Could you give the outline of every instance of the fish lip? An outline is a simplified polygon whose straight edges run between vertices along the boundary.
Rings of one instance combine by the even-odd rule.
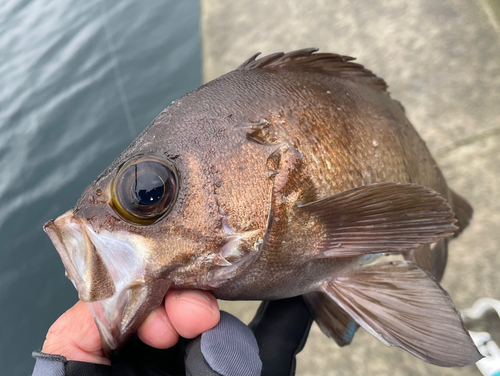
[[[56,219],[46,222],[43,228],[53,243],[62,260],[68,276],[78,291],[79,299],[88,303],[99,331],[103,348],[107,355],[112,355],[133,335],[152,310],[160,305],[171,283],[163,279],[158,279],[145,281],[145,262],[140,256],[141,250],[137,250],[137,244],[130,240],[129,233],[114,233],[104,230],[97,234],[88,223],[70,210]]]
[[[76,230],[79,225],[83,236],[83,229],[77,218],[69,211],[56,219],[57,220],[51,220],[44,224],[43,229],[47,234],[51,240],[62,261],[66,271],[66,275],[73,283],[79,294],[79,299],[83,301],[89,300],[83,296],[83,291],[86,290],[84,278],[82,276],[71,256],[71,249],[65,241],[64,235],[62,231],[63,226],[71,225]]]
[[[67,252],[66,248],[62,239],[62,235],[56,225],[54,220],[50,220],[44,224],[43,227],[44,232],[48,235],[53,244],[62,260],[68,277],[68,279],[70,275],[77,275],[76,269],[69,258],[67,256]]]
[[[53,243],[60,256],[66,271],[66,276],[74,283],[79,295],[79,299],[85,302],[89,302],[101,300],[108,298],[114,295],[116,291],[114,283],[98,251],[90,238],[86,229],[87,225],[70,210],[55,220],[48,221],[43,228]]]

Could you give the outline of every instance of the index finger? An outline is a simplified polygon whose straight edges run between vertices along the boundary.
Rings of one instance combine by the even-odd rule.
[[[193,290],[172,290],[167,293],[164,303],[153,312],[145,321],[138,330],[138,335],[141,340],[148,345],[153,347],[162,349],[172,347],[178,340],[179,336],[187,338],[193,338],[214,327],[219,322],[220,314],[216,298],[209,291]]]

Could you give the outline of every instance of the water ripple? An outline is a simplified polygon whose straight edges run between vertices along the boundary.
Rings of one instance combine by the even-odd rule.
[[[9,323],[0,336],[0,367],[2,374],[15,375],[29,374],[34,364],[29,361],[31,351],[40,347],[50,322],[76,299],[76,293],[65,280],[61,263],[52,245],[41,229],[43,222],[60,214],[74,205],[79,195],[155,116],[173,100],[200,85],[201,79],[198,1],[153,0],[148,2],[99,0],[5,0],[0,3],[0,82],[0,228],[0,321]]]

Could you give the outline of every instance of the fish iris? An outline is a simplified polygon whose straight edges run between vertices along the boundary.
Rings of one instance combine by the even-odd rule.
[[[129,222],[136,224],[145,225],[153,223],[164,216],[169,212],[175,201],[178,189],[178,182],[176,169],[170,161],[156,156],[148,155],[134,157],[124,164],[118,171],[112,183],[112,199],[111,206],[121,217]]]

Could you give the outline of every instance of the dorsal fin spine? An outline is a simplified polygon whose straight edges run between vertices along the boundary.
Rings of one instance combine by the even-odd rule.
[[[318,72],[339,77],[368,85],[388,95],[387,89],[387,85],[384,80],[376,76],[369,70],[365,69],[363,65],[351,62],[356,59],[349,56],[340,55],[332,53],[317,53],[318,48],[307,48],[286,53],[280,52],[268,55],[257,59],[260,53],[254,54],[236,69],[239,70],[249,70],[262,69],[266,70],[283,69],[298,69],[306,71]]]

